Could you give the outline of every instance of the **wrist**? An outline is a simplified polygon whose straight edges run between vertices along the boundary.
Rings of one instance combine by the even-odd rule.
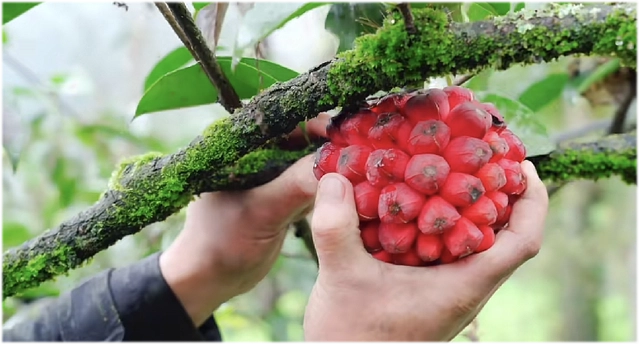
[[[206,270],[197,268],[184,262],[185,254],[175,253],[171,250],[167,250],[161,254],[159,260],[160,270],[166,282],[178,299],[196,327],[201,326],[221,304],[227,301],[231,293],[225,285],[217,283],[215,278],[212,273]]]

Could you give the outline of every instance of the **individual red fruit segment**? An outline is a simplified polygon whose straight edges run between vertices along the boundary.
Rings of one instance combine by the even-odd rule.
[[[443,158],[447,161],[452,171],[469,174],[473,174],[479,170],[484,165],[488,162],[492,154],[489,144],[480,139],[464,136],[462,136],[451,140],[449,144],[442,153]]]
[[[396,105],[396,98],[399,96],[391,94],[383,97],[371,106],[371,110],[377,114],[390,113],[394,113],[399,111]]]
[[[495,131],[499,133],[503,131],[507,126],[502,115],[501,115],[499,111],[493,104],[489,103],[480,103],[480,107],[489,113],[492,117],[492,123],[491,130]]]
[[[412,250],[405,253],[397,254],[392,255],[393,259],[393,263],[398,264],[396,265],[413,266],[422,266],[425,264],[424,263],[416,253],[416,252]]]
[[[349,145],[348,143],[341,133],[340,126],[336,125],[335,118],[332,119],[332,120],[326,128],[327,137],[330,139],[333,144],[343,147]]]
[[[526,179],[522,171],[521,165],[517,162],[512,160],[506,159],[501,160],[496,163],[501,166],[505,172],[506,179],[506,183],[500,190],[505,193],[509,195],[518,195],[523,193],[526,188]]]
[[[399,109],[401,114],[402,114],[407,101],[413,97],[416,93],[412,92],[413,93],[399,94],[394,94],[394,98],[395,104],[397,109]]]
[[[455,225],[455,223],[462,217],[456,209],[456,208],[439,196],[436,195],[429,198],[423,207],[418,217],[418,227],[421,232],[425,234],[441,234]]]
[[[379,227],[379,238],[382,248],[389,253],[394,254],[404,253],[410,250],[414,244],[419,231],[415,223],[411,222],[405,224],[381,223]]]
[[[336,172],[337,163],[339,158],[340,154],[341,147],[336,145],[331,142],[327,142],[322,145],[316,152],[313,170],[315,177],[319,180],[324,174]]]
[[[428,89],[427,92],[418,94],[407,100],[403,109],[404,115],[408,118],[411,123],[417,123],[426,120],[441,120],[446,118],[450,110],[448,96],[442,89]]]
[[[504,158],[515,161],[519,163],[523,161],[526,157],[526,149],[523,142],[509,129],[504,129],[500,135],[508,144],[509,148],[508,152],[505,154]]]
[[[482,252],[487,250],[492,247],[495,242],[495,233],[494,231],[491,227],[484,225],[478,227],[481,232],[482,232],[483,236],[483,238],[480,244],[476,249],[475,252]]]
[[[496,207],[492,200],[485,196],[482,196],[477,202],[461,210],[461,214],[463,217],[471,221],[477,225],[491,225],[496,221],[498,216]]]
[[[503,215],[497,219],[497,220],[492,226],[493,229],[498,230],[502,229],[505,225],[509,222],[512,210],[512,205],[507,205],[506,209]]]
[[[361,145],[352,145],[341,149],[336,168],[336,172],[344,176],[352,182],[352,184],[356,184],[365,180],[366,180],[366,171],[365,167],[368,157],[372,150],[369,147]]]
[[[451,111],[457,106],[462,103],[467,102],[474,100],[474,96],[471,90],[463,87],[453,85],[455,86],[449,86],[444,88],[443,91],[447,94],[450,108]]]
[[[455,172],[451,172],[447,178],[441,189],[440,194],[441,197],[452,205],[458,207],[466,207],[476,202],[480,197],[484,195],[485,191],[481,181],[477,177],[467,174]]]
[[[360,235],[364,246],[367,251],[371,253],[378,251],[382,249],[379,239],[379,229],[380,221],[369,221],[371,222],[361,223],[360,228]]]
[[[392,263],[393,262],[393,258],[391,254],[383,250],[371,254],[371,255],[378,260],[384,262],[388,263]]]
[[[481,181],[484,187],[486,192],[496,191],[505,186],[507,182],[506,175],[504,170],[501,166],[496,163],[488,163],[483,166],[478,171],[474,176],[478,177]]]
[[[508,151],[509,151],[509,147],[505,139],[501,137],[496,131],[490,129],[482,140],[488,143],[492,151],[492,156],[489,162],[495,162],[503,158]]]
[[[419,214],[425,201],[425,196],[413,189],[404,183],[396,183],[383,188],[379,199],[378,212],[380,219],[383,223],[407,223],[415,219]]]
[[[473,102],[465,102],[452,109],[444,122],[450,127],[451,138],[454,138],[462,136],[469,136],[474,138],[481,139],[484,137],[491,126],[491,115]]]
[[[419,233],[416,241],[416,253],[421,260],[427,262],[435,261],[440,258],[444,244],[441,235],[431,235]]]
[[[371,144],[368,135],[369,131],[373,126],[376,123],[378,115],[372,111],[367,109],[361,109],[359,112],[351,116],[343,121],[340,127],[340,132],[349,145],[361,145],[370,146]]]
[[[485,194],[486,197],[493,201],[497,211],[497,218],[496,222],[503,216],[509,204],[509,197],[505,193],[498,191],[492,191]]]
[[[406,166],[404,177],[405,183],[417,191],[427,195],[436,194],[444,183],[451,169],[445,159],[440,156],[432,154],[420,154],[412,157]]]
[[[364,221],[376,219],[378,218],[378,204],[381,191],[380,189],[373,186],[367,181],[362,181],[354,187],[354,192],[356,208],[360,220]]]
[[[376,122],[369,131],[368,136],[371,145],[376,149],[395,148],[405,148],[412,128],[412,127],[408,120],[398,113],[384,113],[379,116]]]
[[[408,138],[407,149],[409,153],[414,154],[431,153],[435,154],[439,153],[449,144],[450,138],[450,129],[444,122],[436,120],[419,121],[412,130]]]
[[[391,149],[381,149],[373,151],[369,156],[365,165],[366,171],[366,179],[374,186],[381,188],[389,184],[399,182],[403,180],[406,167],[409,161],[409,156],[404,152],[398,149],[393,148]]]
[[[452,255],[456,257],[467,255],[474,252],[483,240],[483,234],[473,222],[463,217],[456,224],[453,228],[443,234],[443,242]]]
[[[451,252],[446,248],[448,247],[444,246],[439,260],[441,264],[445,264],[452,263],[458,260],[458,257],[455,256],[451,254]]]

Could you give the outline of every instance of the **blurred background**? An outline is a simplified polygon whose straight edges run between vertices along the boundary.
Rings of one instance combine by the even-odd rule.
[[[105,3],[42,3],[3,27],[3,249],[15,246],[87,208],[97,200],[117,162],[125,157],[152,151],[171,153],[186,145],[212,121],[228,114],[221,106],[211,105],[149,114],[132,120],[148,74],[165,55],[182,45],[153,3],[127,3],[127,8]],[[575,181],[557,190],[552,196],[544,245],[540,254],[522,267],[491,299],[471,329],[472,335],[461,334],[455,341],[606,341],[630,341],[635,339],[636,271],[636,186],[625,185],[618,177],[596,181]],[[564,58],[555,62],[500,71],[487,70],[464,84],[482,94],[491,94],[527,103],[531,111],[524,121],[514,120],[549,143],[581,137],[593,138],[606,133],[612,116],[629,93],[630,71],[619,67],[615,61],[596,58]],[[225,341],[302,341],[302,315],[318,270],[301,241],[290,234],[280,258],[268,277],[252,291],[228,302],[215,313]],[[321,6],[293,20],[261,42],[258,52],[262,57],[301,73],[351,46],[355,33],[373,31],[381,8],[345,3]],[[89,265],[25,293],[21,298],[9,298],[3,302],[3,320],[18,320],[22,311],[75,286],[83,279],[103,269],[127,265],[167,246],[182,228],[183,212],[122,240],[97,256]],[[217,55],[224,55],[224,47],[233,46],[235,19],[242,15],[241,5],[230,4],[220,38]],[[635,126],[635,99],[627,111],[626,126]],[[244,56],[255,56],[255,49],[248,49]],[[19,162],[14,173],[11,162]],[[442,86],[445,79],[432,81]],[[532,8],[544,4],[526,4]]]

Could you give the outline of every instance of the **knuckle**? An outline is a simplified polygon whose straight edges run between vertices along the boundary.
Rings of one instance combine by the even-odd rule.
[[[523,262],[525,262],[536,257],[539,253],[541,249],[541,241],[532,238],[527,236],[521,241],[520,250],[522,256]]]

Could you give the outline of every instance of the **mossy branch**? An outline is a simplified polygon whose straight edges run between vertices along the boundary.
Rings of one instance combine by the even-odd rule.
[[[321,112],[362,99],[377,91],[424,81],[427,77],[474,72],[489,67],[504,69],[516,63],[536,63],[567,55],[584,54],[616,56],[628,65],[635,67],[636,49],[636,10],[633,4],[587,7],[571,5],[546,11],[526,12],[490,21],[460,24],[449,22],[446,15],[433,9],[414,10],[412,14],[417,32],[409,38],[399,14],[389,19],[377,33],[359,38],[355,48],[289,81],[273,85],[232,116],[216,122],[184,149],[169,155],[149,155],[126,163],[113,177],[109,189],[95,205],[44,234],[4,253],[3,262],[3,298],[73,269],[125,236],[136,233],[148,225],[165,219],[187,205],[194,194],[225,189],[251,188],[275,178],[284,167],[308,152],[285,152],[278,150],[255,150],[293,130],[299,122],[314,117]],[[542,164],[549,164],[541,173],[560,178],[564,172],[552,163],[555,158],[541,159]],[[630,162],[611,165],[626,171],[625,176],[630,176]],[[572,162],[569,152],[556,157],[561,161]],[[601,169],[599,163],[594,163],[592,168]],[[635,145],[632,157],[635,170]]]
[[[249,189],[272,180],[293,163],[316,149],[317,145],[311,145],[305,149],[298,151],[285,151],[275,148],[256,150],[220,170],[200,169],[196,172],[188,168],[193,153],[183,152],[168,156],[152,153],[122,161],[120,168],[111,179],[109,188],[96,204],[67,221],[18,247],[6,251],[3,256],[3,299],[23,290],[32,287],[81,265],[98,253],[107,248],[126,236],[139,232],[145,226],[165,219],[187,205],[194,195],[212,191]],[[190,174],[192,179],[185,180]]]
[[[534,163],[541,178],[551,182],[564,182],[579,179],[587,179],[596,180],[617,175],[621,177],[624,182],[631,184],[637,184],[637,145],[636,132],[621,134],[613,134],[597,140],[585,142],[578,142],[562,145],[562,147],[547,155],[527,157]]]

